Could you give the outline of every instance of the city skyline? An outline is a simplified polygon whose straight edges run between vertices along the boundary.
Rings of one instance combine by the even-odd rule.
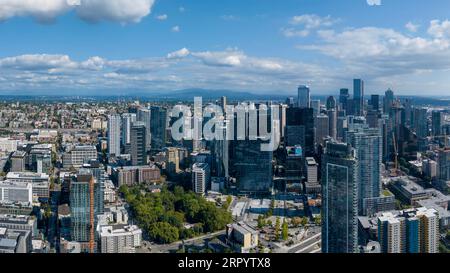
[[[427,95],[441,96],[447,94],[450,83],[446,74],[450,66],[450,22],[445,12],[450,6],[447,1],[435,1],[433,5],[417,0],[408,2],[355,0],[338,3],[334,1],[288,0],[281,5],[272,1],[168,1],[138,0],[131,6],[129,1],[77,0],[35,0],[18,4],[11,0],[0,0],[0,36],[4,42],[0,46],[0,94],[102,94],[126,95],[134,92],[149,93],[190,89],[245,91],[257,94],[279,94],[294,95],[298,84],[310,85],[312,94],[319,95],[333,93],[337,94],[339,89],[353,87],[348,79],[357,78],[365,79],[365,94],[381,94],[390,87],[399,95],[423,95],[423,90],[427,90]]]

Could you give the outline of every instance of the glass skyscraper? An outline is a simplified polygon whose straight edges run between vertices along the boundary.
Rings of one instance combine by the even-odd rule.
[[[327,142],[326,150],[322,158],[322,192],[323,196],[322,211],[322,217],[323,221],[322,228],[322,253],[353,253],[358,251],[358,224],[357,220],[358,210],[358,185],[357,181],[358,171],[358,162],[356,159],[354,149],[348,144],[332,142]]]
[[[356,157],[359,163],[358,178],[359,185],[358,204],[360,214],[366,214],[363,212],[364,208],[365,200],[368,199],[379,197],[381,192],[381,174],[382,152],[382,139],[379,129],[361,128],[356,128],[355,130],[347,132],[346,140],[356,150]]]

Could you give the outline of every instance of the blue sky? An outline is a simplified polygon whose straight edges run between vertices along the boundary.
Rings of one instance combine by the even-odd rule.
[[[329,0],[155,0],[0,0],[0,92],[31,93],[91,93],[98,91],[123,94],[137,90],[147,92],[190,88],[225,89],[263,93],[294,93],[298,84],[309,84],[314,94],[336,93],[341,87],[350,87],[352,78],[365,78],[368,93],[381,93],[391,87],[399,94],[449,95],[450,81],[448,75],[450,71],[450,2],[446,0],[347,0],[343,1]]]

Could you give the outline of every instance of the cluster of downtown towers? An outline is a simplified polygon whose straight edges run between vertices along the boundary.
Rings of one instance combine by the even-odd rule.
[[[323,108],[318,100],[311,100],[310,89],[306,86],[299,86],[298,91],[298,99],[288,98],[285,103],[280,103],[279,108],[281,146],[274,152],[261,150],[262,140],[216,140],[200,143],[184,141],[171,141],[169,129],[171,125],[170,110],[162,106],[140,107],[130,108],[127,113],[108,116],[108,156],[113,157],[129,153],[133,165],[146,165],[148,156],[162,151],[169,146],[176,147],[188,147],[193,150],[205,148],[211,151],[212,160],[210,168],[211,176],[235,179],[238,193],[259,196],[270,195],[273,191],[274,177],[279,175],[274,167],[274,159],[288,147],[302,147],[298,166],[305,166],[306,158],[314,158],[320,167],[319,178],[321,182],[321,189],[317,194],[322,195],[322,253],[347,253],[358,252],[358,215],[365,215],[371,211],[371,206],[382,198],[381,172],[382,164],[390,155],[386,139],[393,127],[389,118],[390,109],[394,102],[394,93],[388,89],[384,98],[373,94],[369,100],[364,99],[364,82],[357,78],[353,83],[353,98],[347,89],[341,89],[338,101],[331,95]],[[303,183],[307,174],[303,167],[299,167],[302,175],[292,181],[286,178],[286,183],[298,182]],[[227,102],[224,96],[218,103],[225,110]]]

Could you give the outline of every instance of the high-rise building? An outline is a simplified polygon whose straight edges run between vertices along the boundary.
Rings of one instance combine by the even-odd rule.
[[[322,253],[353,253],[358,251],[358,223],[357,219],[358,213],[358,162],[356,158],[354,149],[348,144],[327,142],[326,150],[322,157],[322,217],[323,221],[322,228]]]
[[[171,174],[176,174],[180,172],[179,163],[180,165],[179,151],[177,148],[173,147],[169,147],[164,149],[166,158],[165,163],[166,161],[166,170]]]
[[[311,107],[313,110],[313,116],[314,118],[318,116],[321,110],[321,104],[320,100],[312,100],[311,103]]]
[[[166,135],[167,131],[166,131],[168,119],[167,121],[167,111],[165,108],[158,106],[152,106],[151,109],[151,147],[153,151],[161,151],[165,147],[166,139]]]
[[[333,96],[329,96],[327,99],[326,105],[326,109],[329,111],[330,110],[336,110],[337,112],[337,104],[336,100]]]
[[[313,109],[309,108],[299,109],[301,108],[287,108],[286,111],[286,119],[285,138],[285,142],[286,146],[293,146],[300,145],[303,149],[305,156],[313,156],[315,149],[314,150],[315,135],[314,124]]]
[[[450,181],[450,149],[440,149],[438,152],[438,178],[443,181]]]
[[[406,210],[395,215],[390,212],[384,213],[378,217],[378,238],[381,248],[381,252],[386,253],[439,253],[439,217],[437,212],[433,209],[429,209],[422,207],[422,208]]]
[[[10,171],[15,172],[21,172],[25,171],[26,159],[26,152],[22,151],[17,151],[13,153],[11,157],[11,166]]]
[[[329,120],[329,133],[328,135],[332,138],[336,140],[337,136],[337,112],[335,109],[331,109],[327,111],[327,115]]]
[[[321,114],[316,117],[315,125],[316,123],[316,143],[322,145],[326,144],[324,143],[325,139],[330,136],[329,135],[330,130],[329,129],[329,118],[327,115]]]
[[[208,189],[209,184],[210,180],[210,166],[206,163],[195,163],[192,167],[192,179],[193,191],[198,194],[205,194]]]
[[[376,129],[362,128],[347,132],[346,140],[356,150],[356,157],[359,163],[358,178],[359,185],[358,199],[359,214],[364,215],[366,200],[379,197],[382,189],[381,182],[382,160],[382,140],[380,130]]]
[[[264,142],[260,140],[244,140],[242,141],[232,141],[233,149],[232,165],[234,176],[237,182],[239,192],[253,194],[266,194],[270,192],[272,187],[272,167],[273,151],[261,151],[261,146]]]
[[[145,108],[139,108],[137,114],[137,121],[142,122],[145,128],[145,131],[146,151],[150,151],[151,145],[151,112],[149,109]]]
[[[439,111],[433,111],[432,114],[432,135],[435,136],[441,136],[442,134],[442,128],[444,120],[444,117],[443,112]]]
[[[354,98],[354,114],[357,116],[364,116],[364,81],[360,79],[354,79],[353,84]]]
[[[428,122],[427,113],[428,109],[426,108],[414,108],[414,123],[413,121],[414,128],[418,137],[421,138],[426,138],[428,135]]]
[[[310,108],[311,99],[310,96],[310,89],[308,86],[302,85],[298,87],[298,107],[301,108]]]
[[[318,165],[314,158],[312,157],[307,157],[305,161],[305,165],[306,171],[305,169],[306,176],[305,189],[306,193],[320,193],[321,191],[321,187],[318,181]]]
[[[97,223],[97,217],[102,211],[101,206],[103,203],[103,194],[101,194],[101,184],[96,180],[92,174],[80,170],[80,172],[72,178],[70,192],[71,225],[71,236],[72,240],[81,243],[86,252],[94,253],[96,249],[96,233],[95,231]]]
[[[132,113],[125,113],[123,114],[122,115],[122,135],[121,142],[123,147],[124,147],[129,144],[130,144],[131,140],[131,127],[133,123],[137,121],[137,117],[136,114]]]
[[[146,165],[147,163],[147,152],[146,154],[147,146],[147,128],[143,122],[134,122],[131,127],[130,134],[130,147],[131,161],[133,166]]]
[[[350,95],[349,94],[349,89],[345,88],[341,88],[343,89],[340,89],[340,94],[339,99],[340,109],[345,111],[348,112],[348,103]]]
[[[370,102],[371,110],[378,111],[380,110],[380,95],[373,94],[375,95],[371,95],[371,96]]]
[[[390,89],[388,89],[385,93],[384,102],[384,106],[383,108],[384,114],[390,115],[392,106],[393,106],[395,98],[394,97],[394,92]]]
[[[109,116],[108,117],[108,154],[111,156],[118,156],[121,154],[120,152],[120,148],[121,126],[121,117],[118,115],[111,115]]]

